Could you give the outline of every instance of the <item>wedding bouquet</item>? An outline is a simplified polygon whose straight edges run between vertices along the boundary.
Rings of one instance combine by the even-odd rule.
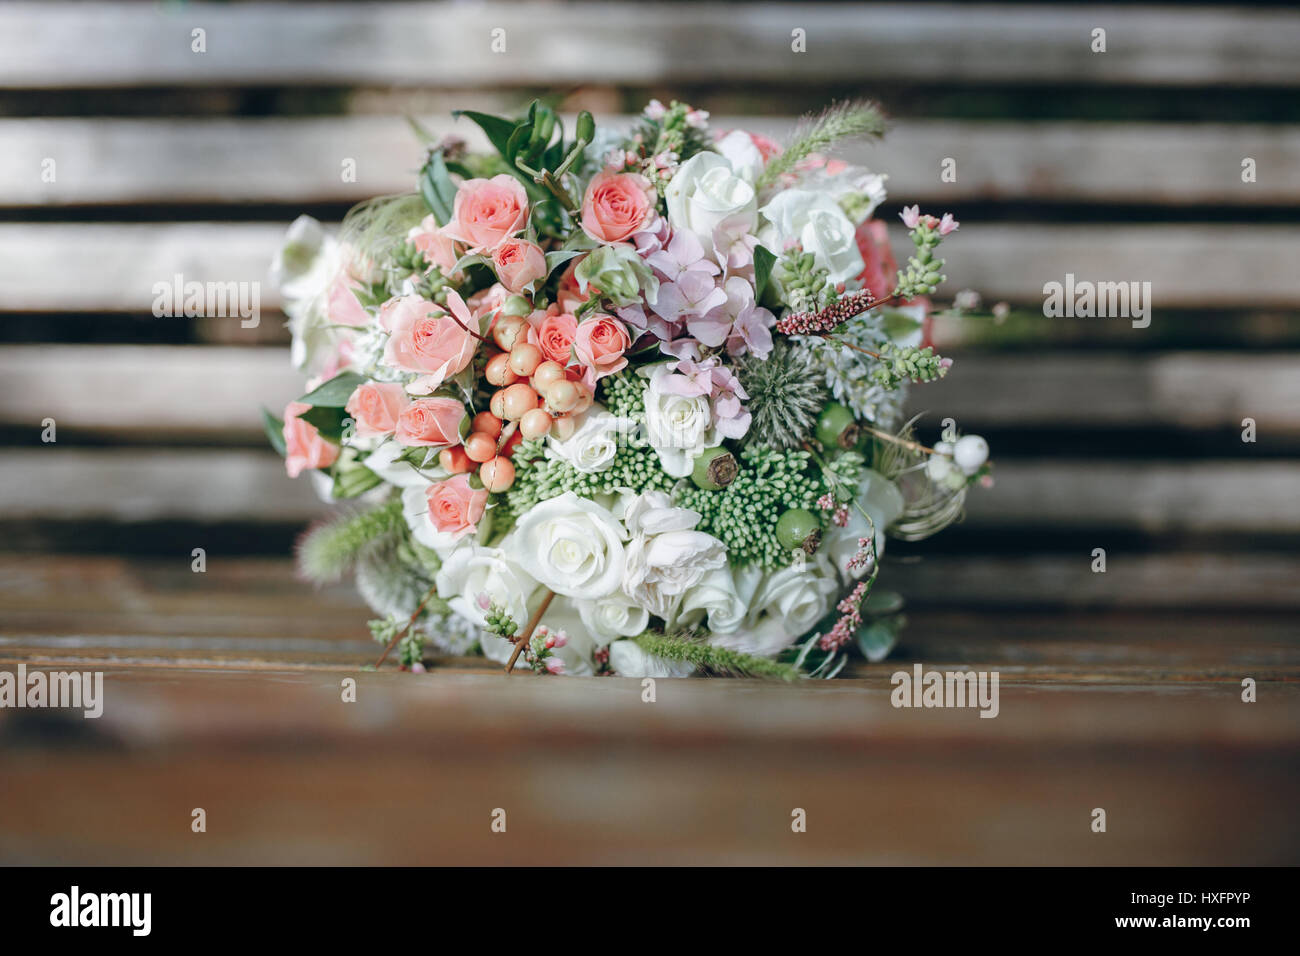
[[[785,145],[743,130],[711,131],[704,111],[653,101],[631,129],[599,129],[588,112],[578,115],[571,137],[556,111],[535,102],[521,120],[465,111],[494,149],[474,154],[459,140],[431,141],[415,192],[361,203],[333,236],[307,216],[295,221],[273,268],[293,334],[292,360],[308,379],[306,393],[265,424],[292,477],[309,472],[326,498],[362,504],[310,530],[299,545],[302,572],[320,582],[353,571],[364,598],[380,615],[370,629],[402,666],[420,670],[426,646],[444,655],[472,652],[540,673],[681,676],[695,671],[781,677],[834,675],[854,648],[875,661],[888,653],[902,620],[898,596],[873,592],[887,536],[919,540],[959,518],[969,484],[989,480],[988,447],[980,436],[948,433],[932,448],[919,444],[902,412],[906,386],[943,377],[951,364],[927,345],[931,296],[943,278],[936,248],[959,224],[904,209],[913,253],[899,270],[875,211],[885,197],[885,177],[826,155],[840,138],[882,135],[884,120],[869,104],[841,104],[805,121]]]

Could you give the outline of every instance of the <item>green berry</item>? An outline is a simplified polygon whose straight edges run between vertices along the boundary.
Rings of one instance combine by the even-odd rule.
[[[515,294],[508,297],[503,304],[501,312],[506,315],[519,317],[528,316],[533,310],[532,304],[524,296]]]
[[[778,520],[775,533],[778,543],[787,550],[801,548],[809,554],[814,553],[820,544],[821,528],[817,517],[810,511],[800,508],[795,508],[786,511]]]
[[[732,482],[738,473],[738,464],[734,455],[723,447],[719,446],[706,450],[695,462],[691,480],[701,489],[714,491],[719,490]]]
[[[815,431],[815,436],[825,447],[847,449],[854,447],[859,442],[860,430],[850,409],[838,402],[830,402],[819,417]]]

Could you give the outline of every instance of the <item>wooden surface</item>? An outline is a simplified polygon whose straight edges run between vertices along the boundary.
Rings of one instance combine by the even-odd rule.
[[[1073,6],[1041,4],[403,3],[36,3],[0,4],[0,664],[103,669],[108,705],[98,722],[53,711],[0,710],[0,862],[134,863],[716,862],[1300,864],[1300,282],[1299,13],[1277,6]],[[717,125],[787,135],[798,114],[845,95],[880,98],[892,121],[886,142],[846,148],[844,158],[890,173],[886,222],[906,203],[955,212],[964,225],[945,245],[949,295],[966,286],[1013,307],[1006,320],[938,321],[935,340],[957,362],[948,380],[912,393],[927,442],[947,414],[991,441],[997,485],[971,494],[965,522],[921,546],[890,546],[881,584],[907,595],[909,625],[893,658],[826,685],[663,680],[651,705],[636,681],[506,678],[475,660],[430,662],[431,674],[368,673],[367,612],[346,584],[318,591],[295,581],[289,557],[295,534],[326,511],[304,481],[290,482],[259,434],[259,405],[277,410],[301,391],[266,265],[288,222],[304,210],[332,224],[358,199],[409,188],[422,154],[403,117],[478,141],[452,107],[512,112],[538,92],[559,92],[561,109],[622,123],[652,96],[710,109]],[[914,663],[1001,673],[1001,716],[891,708],[889,675]],[[1045,318],[1042,287],[1070,273],[1083,280],[1152,282],[1153,320]],[[260,282],[262,320],[153,317],[153,285],[179,273],[188,280]],[[1240,702],[1242,678],[1258,680],[1258,703]],[[208,833],[190,832],[192,808],[208,810]],[[808,810],[808,833],[790,832],[792,808]],[[1108,833],[1090,832],[1092,808],[1108,810]],[[208,550],[208,572],[190,572],[192,548]],[[488,828],[495,807],[508,810],[507,834]],[[357,703],[340,701],[342,679],[358,680]],[[508,52],[491,53],[492,29],[504,28]],[[791,52],[792,30],[806,30],[807,54]],[[1107,52],[1091,52],[1094,28],[1107,30]],[[58,442],[41,442],[44,419],[56,419]],[[190,49],[196,27],[206,30],[207,53]]]
[[[360,671],[377,650],[364,636],[365,611],[344,587],[317,592],[293,581],[284,561],[214,562],[208,574],[193,574],[185,561],[6,559],[0,566],[0,668],[94,669],[105,673],[105,714],[96,721],[54,711],[0,710],[0,861],[11,863],[599,863],[1212,864],[1300,862],[1300,653],[1291,614],[1081,613],[915,610],[904,644],[889,663],[859,667],[849,679],[792,686],[728,680],[659,680],[654,703],[643,702],[639,680],[510,677],[471,660],[430,661],[430,674]],[[889,704],[890,675],[919,661],[928,669],[996,670],[1000,675],[1000,714],[990,721],[972,711],[896,709]],[[1239,701],[1244,676],[1258,681],[1258,704]],[[1089,830],[1095,807],[1108,810],[1107,833]],[[790,832],[793,808],[807,811],[807,833]],[[207,833],[189,830],[194,807],[207,811]],[[357,680],[357,702],[342,702],[341,681]],[[506,810],[506,834],[489,828],[496,808]]]

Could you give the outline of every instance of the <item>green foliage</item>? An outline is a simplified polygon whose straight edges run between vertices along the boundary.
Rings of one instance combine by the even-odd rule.
[[[811,154],[826,152],[843,138],[862,136],[881,137],[885,131],[886,123],[882,114],[874,104],[858,101],[848,101],[832,105],[815,117],[805,117],[794,137],[781,154],[769,161],[756,186],[760,190],[776,183],[781,175],[793,171],[797,165]]]
[[[829,398],[821,371],[807,352],[779,339],[766,360],[748,355],[737,364],[737,375],[749,398],[747,407],[753,418],[745,440],[750,443],[771,445],[780,448],[797,448],[808,438]]]
[[[507,502],[512,513],[517,517],[540,502],[570,491],[582,497],[590,498],[628,488],[638,492],[653,490],[669,491],[676,481],[664,472],[654,451],[641,440],[629,434],[619,447],[608,468],[594,473],[580,472],[563,460],[547,458],[542,455],[542,439],[530,448],[528,442],[521,443],[515,453],[516,471],[515,483],[506,494]]]
[[[609,412],[619,417],[640,420],[645,411],[644,397],[646,384],[646,380],[629,369],[603,378],[598,383],[601,395],[601,400]]]
[[[446,225],[452,218],[456,187],[452,181],[442,152],[434,150],[430,153],[428,159],[421,170],[419,184],[421,194],[426,204],[440,226]]]
[[[406,532],[401,500],[396,498],[373,509],[354,513],[337,515],[310,529],[300,540],[297,547],[298,568],[307,578],[319,584],[336,580],[354,565],[362,551],[368,544],[387,534]]]
[[[881,347],[881,364],[871,372],[873,381],[886,388],[894,389],[906,382],[930,382],[946,375],[947,366],[942,358],[935,353],[932,347],[899,346],[890,342]]]
[[[710,673],[792,681],[800,677],[800,671],[792,665],[709,645],[698,641],[649,632],[633,639],[646,653],[668,660],[693,664]]]
[[[723,540],[733,564],[756,563],[766,568],[786,566],[791,558],[790,550],[779,541],[775,532],[780,517],[789,509],[804,509],[819,514],[815,501],[827,490],[818,467],[810,465],[810,453],[800,450],[784,450],[752,443],[741,450],[739,475],[721,491],[711,491],[684,484],[677,491],[677,503],[703,515],[697,529]]]
[[[286,448],[283,430],[284,422],[264,408],[261,411],[265,434],[272,448],[283,458],[286,454]]]
[[[356,388],[366,382],[366,378],[354,372],[346,371],[335,376],[301,397],[297,400],[314,407],[335,408],[342,408]]]
[[[363,272],[390,261],[396,248],[404,244],[409,230],[420,223],[428,211],[424,197],[417,193],[403,194],[377,197],[354,206],[346,215],[340,228],[340,245],[354,256],[353,265],[363,266],[356,272]]]

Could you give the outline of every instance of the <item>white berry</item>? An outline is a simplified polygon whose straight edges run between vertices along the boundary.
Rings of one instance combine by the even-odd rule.
[[[953,457],[956,464],[964,474],[969,475],[973,474],[981,468],[988,459],[989,451],[988,445],[985,439],[978,435],[966,435],[959,439],[954,448]]]

